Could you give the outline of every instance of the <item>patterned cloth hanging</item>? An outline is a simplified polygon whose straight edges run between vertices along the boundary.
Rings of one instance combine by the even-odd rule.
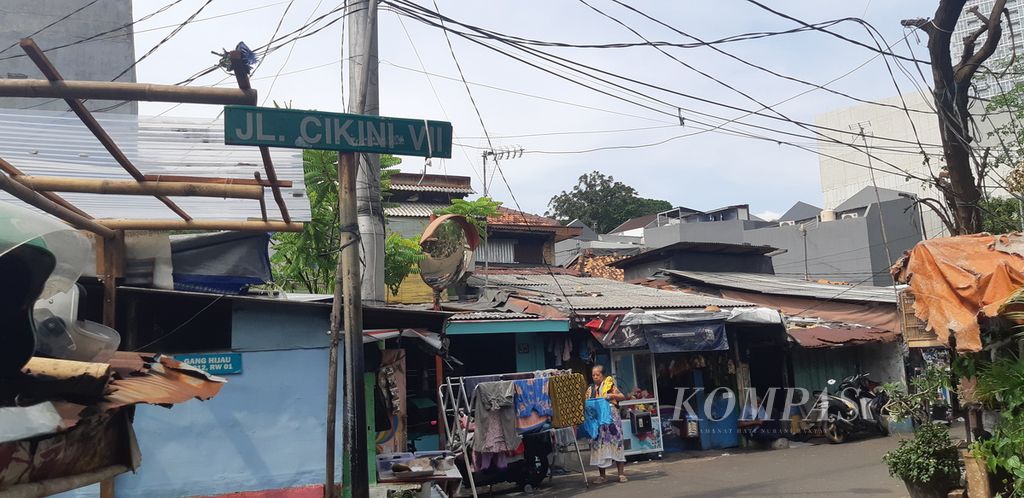
[[[584,408],[586,384],[583,375],[576,373],[567,375],[553,376],[548,381],[548,389],[550,395],[553,415],[551,421],[552,428],[560,428],[571,427],[584,423]]]

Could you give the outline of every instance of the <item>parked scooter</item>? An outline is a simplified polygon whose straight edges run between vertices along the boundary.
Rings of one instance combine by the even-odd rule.
[[[885,407],[889,398],[887,393],[880,389],[880,383],[870,380],[867,373],[861,373],[844,379],[836,385],[835,378],[828,381],[829,386],[835,389],[831,392],[824,392],[819,394],[810,413],[809,419],[819,425],[824,436],[832,443],[841,443],[847,440],[849,436],[858,433],[873,433],[887,436],[889,432],[889,422]]]

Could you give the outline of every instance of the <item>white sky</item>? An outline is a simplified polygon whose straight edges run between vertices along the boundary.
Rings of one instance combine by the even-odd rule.
[[[530,151],[569,151],[616,145],[652,143],[697,130],[690,126],[678,127],[678,120],[584,89],[453,35],[452,41],[467,81],[577,104],[567,105],[474,85],[470,86],[495,146],[523,146],[528,154],[503,163],[503,171],[522,208],[542,214],[550,197],[573,186],[578,176],[596,169],[637,188],[641,195],[699,209],[747,203],[755,213],[782,213],[799,200],[821,205],[817,157],[811,152],[717,132],[677,139],[656,147],[577,154],[543,154]],[[479,121],[463,87],[441,31],[412,19],[403,19],[407,34],[394,11],[380,10],[380,90],[382,115],[452,121],[457,144],[486,146]],[[871,61],[829,87],[866,99],[879,99],[897,94],[882,58],[870,51],[814,31],[720,45],[722,50],[785,74],[822,84]],[[213,0],[196,19],[137,67],[139,82],[174,83],[217,61],[211,50],[231,49],[240,40],[255,48],[268,42],[289,1],[276,0],[231,1]],[[578,43],[641,42],[634,34],[575,0],[547,1],[438,0],[442,15],[513,36]],[[269,55],[252,77],[263,101],[291,102],[292,107],[343,112],[341,82],[342,21]],[[759,109],[752,101],[688,69],[648,46],[618,49],[559,49],[554,53],[620,74],[732,106]],[[743,0],[630,1],[635,7],[705,41],[747,32],[792,29],[796,24],[772,15]],[[909,53],[900,19],[931,16],[936,0],[891,1],[849,0],[845,2],[812,0],[779,2],[766,0],[767,4],[810,23],[844,17],[862,17],[878,28],[897,53]],[[669,48],[669,53],[764,102],[774,104],[809,90],[807,86],[763,73],[706,48]],[[187,0],[137,26],[136,55],[140,57],[207,0]],[[858,103],[817,89],[775,108],[793,119],[813,123],[815,114]],[[587,0],[591,4],[618,17],[649,39],[676,42],[693,41],[631,13],[609,0]],[[480,191],[480,150],[456,147],[451,160],[434,160],[431,173],[470,175]],[[280,29],[287,34],[341,4],[339,0],[295,0]],[[731,119],[745,114],[649,89],[674,105]],[[166,115],[214,117],[219,110],[209,106],[179,106]],[[873,43],[862,26],[847,22],[831,29],[858,40]],[[168,0],[133,0],[137,19],[165,5]],[[747,117],[742,121],[807,135],[808,131],[768,119]],[[495,176],[491,196],[515,208],[506,186]],[[907,39],[918,58],[926,58],[925,39],[911,34]],[[510,138],[526,134],[632,129],[645,130]],[[151,115],[168,110],[167,104],[141,103],[140,114]],[[422,171],[422,158],[405,158],[403,171]],[[422,67],[413,46],[428,71],[446,78],[431,77],[438,99],[425,76],[415,71]],[[902,92],[915,90],[907,76],[895,71]],[[194,84],[213,84],[228,76],[217,71]],[[814,148],[813,140],[789,137],[801,145]]]

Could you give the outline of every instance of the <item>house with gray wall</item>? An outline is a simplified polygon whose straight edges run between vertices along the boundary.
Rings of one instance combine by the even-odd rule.
[[[913,199],[896,191],[878,188],[877,196],[874,188],[869,186],[832,210],[822,211],[817,218],[799,223],[795,222],[781,221],[775,227],[764,227],[744,232],[744,242],[756,245],[768,245],[787,250],[773,257],[775,271],[778,275],[861,283],[882,286],[893,285],[888,269],[903,253],[922,240],[920,212]]]
[[[129,70],[115,81],[136,82],[135,69],[131,67],[135,60],[132,2],[123,0],[3,0],[0,10],[0,50],[15,44],[4,56],[22,55],[21,49],[16,46],[21,39],[30,35],[44,51],[66,80],[110,81],[121,72]],[[27,56],[5,59],[0,67],[0,78],[21,79],[45,79],[35,64]],[[68,107],[62,99],[0,98],[0,109],[20,109],[32,106],[32,110],[67,111]],[[131,102],[110,111],[137,115],[137,102]],[[113,103],[108,101],[95,101],[87,104],[90,109],[103,108]],[[55,48],[63,45],[70,45],[65,48]]]

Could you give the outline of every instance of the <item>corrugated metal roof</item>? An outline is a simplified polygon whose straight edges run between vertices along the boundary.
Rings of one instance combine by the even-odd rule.
[[[777,248],[770,246],[713,242],[697,242],[683,241],[647,251],[627,258],[622,259],[610,265],[619,268],[626,268],[642,262],[653,260],[665,255],[677,252],[684,252],[741,255],[762,256],[777,251]]]
[[[449,321],[465,321],[488,320],[522,320],[539,319],[540,317],[536,315],[525,313],[491,311],[481,311],[477,312],[457,313],[449,317]]]
[[[787,330],[788,335],[802,347],[807,348],[822,348],[837,347],[873,343],[880,343],[895,342],[898,336],[894,332],[871,327],[843,324],[837,325],[805,327],[794,327]]]
[[[780,277],[775,275],[732,272],[706,272],[675,270],[661,270],[666,274],[689,281],[716,287],[756,292],[766,294],[801,297],[848,302],[874,302],[895,304],[897,300],[893,287],[880,287],[858,284],[835,284],[812,282],[794,278]]]
[[[750,303],[676,291],[667,291],[595,277],[581,277],[569,275],[531,275],[488,275],[486,281],[488,286],[516,288],[522,289],[523,293],[522,297],[545,304],[567,306],[575,310],[614,310],[638,308],[647,309],[702,308],[709,306],[729,307],[754,306]],[[469,279],[469,284],[482,288],[485,284],[485,278],[474,276]]]
[[[98,112],[96,118],[126,155],[145,175],[173,175],[251,179],[255,171],[264,171],[259,149],[255,147],[224,145],[222,120],[142,117]],[[0,113],[0,156],[27,174],[107,179],[132,179],[72,112],[26,111],[3,109]],[[104,195],[67,193],[60,195],[95,218],[180,219],[155,197],[131,195]],[[278,179],[293,181],[293,187],[282,189],[291,217],[299,222],[310,220],[309,204],[305,193],[302,151],[297,149],[270,148]],[[196,197],[173,197],[174,201],[196,219],[208,218],[241,220],[261,218],[259,202],[249,199],[227,199]],[[268,187],[264,193],[269,218],[280,218],[271,191]],[[23,204],[4,192],[0,199]]]
[[[384,207],[385,216],[392,217],[421,217],[428,218],[437,210],[449,207],[449,204],[436,204],[409,202],[400,202]]]
[[[425,192],[465,194],[472,194],[476,192],[470,187],[447,186],[429,185],[423,184],[419,185],[411,184],[398,184],[392,183],[389,190],[398,191]]]

